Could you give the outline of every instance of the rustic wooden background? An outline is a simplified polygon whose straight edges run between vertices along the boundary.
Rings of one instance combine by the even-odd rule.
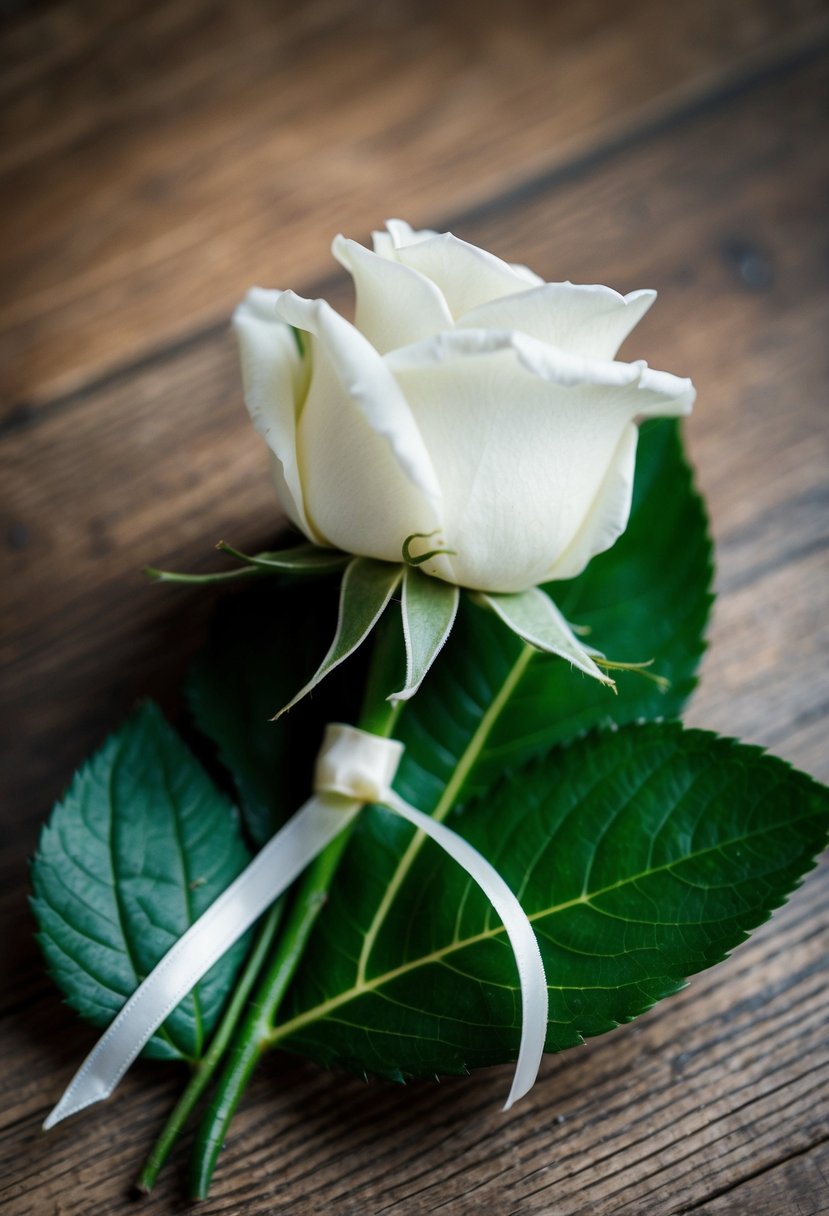
[[[250,282],[349,299],[327,250],[337,230],[362,239],[389,214],[458,233],[553,278],[659,288],[662,298],[625,349],[696,381],[700,399],[688,433],[718,547],[718,601],[702,683],[689,720],[765,745],[818,777],[829,778],[827,645],[826,480],[829,10],[818,0],[550,0],[244,2],[5,3],[0,54],[0,315],[2,510],[2,904],[6,973],[2,989],[4,1211],[35,1216],[187,1210],[182,1149],[139,1209],[129,1204],[129,1183],[180,1082],[166,1067],[137,1065],[111,1102],[43,1137],[38,1126],[95,1036],[67,1012],[41,969],[26,905],[26,866],[40,824],[74,767],[143,693],[176,710],[175,683],[203,635],[211,598],[145,585],[138,571],[148,562],[205,568],[219,535],[256,548],[278,527],[263,450],[245,418],[226,320]],[[336,1077],[283,1056],[265,1062],[236,1120],[205,1213],[496,1213],[808,1216],[829,1211],[829,873],[824,865],[733,958],[630,1026],[544,1064],[539,1086],[509,1117],[497,1113],[509,1069],[407,1090]]]

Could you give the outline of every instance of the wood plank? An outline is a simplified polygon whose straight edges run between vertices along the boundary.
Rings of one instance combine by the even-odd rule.
[[[721,598],[694,721],[769,744],[819,775],[826,769],[825,493],[826,288],[819,257],[827,235],[825,160],[813,153],[825,141],[825,62],[802,68],[567,176],[553,174],[500,208],[484,210],[461,233],[554,278],[609,281],[621,289],[655,285],[663,295],[627,350],[696,380],[701,393],[690,435],[719,545]],[[278,1057],[262,1068],[237,1119],[206,1216],[222,1213],[492,1211],[678,1215],[742,1189],[760,1216],[807,1212],[813,1175],[796,1171],[826,1136],[829,871],[824,864],[787,906],[727,963],[631,1026],[546,1063],[538,1089],[506,1119],[496,1113],[508,1070],[494,1070],[459,1083],[398,1089],[333,1077]],[[211,335],[65,402],[0,441],[18,548],[7,554],[3,721],[19,772],[6,774],[16,818],[6,825],[4,911],[21,1006],[7,1033],[4,1165],[14,1178],[5,1198],[12,1215],[130,1210],[125,1186],[176,1088],[163,1068],[142,1064],[111,1104],[43,1138],[38,1123],[93,1034],[67,1019],[36,958],[19,888],[23,859],[48,802],[76,762],[138,695],[149,692],[174,705],[174,681],[200,639],[210,597],[143,586],[136,571],[149,560],[196,567],[222,533],[251,546],[267,541],[276,521],[262,454],[241,412],[235,358],[225,337]],[[184,1210],[175,1167],[141,1209],[149,1215]],[[750,1182],[788,1168],[789,1209],[769,1206],[780,1192]]]
[[[506,1117],[498,1111],[511,1069],[498,1068],[437,1086],[424,1083],[396,1087],[329,1074],[281,1055],[265,1060],[234,1123],[211,1198],[197,1209],[208,1216],[244,1211],[248,1216],[285,1216],[297,1212],[377,1213],[486,1212],[547,1216],[683,1216],[726,1185],[739,1196],[742,1181],[788,1166],[788,1206],[773,1206],[774,1190],[754,1192],[756,1216],[795,1216],[812,1211],[812,1173],[797,1168],[812,1146],[825,1142],[829,1062],[824,1005],[829,971],[823,938],[829,918],[829,867],[724,965],[693,980],[689,988],[628,1026],[545,1062],[533,1094]],[[0,1170],[14,1180],[3,1196],[9,1216],[35,1216],[54,1210],[74,1216],[99,1208],[115,1214],[133,1211],[127,1186],[176,1091],[168,1070],[145,1062],[127,1078],[109,1107],[99,1107],[45,1137],[38,1132],[47,1096],[94,1040],[89,1029],[71,1025],[57,1038],[58,1002],[44,994],[13,1028],[6,1083],[17,1100],[0,1145]],[[173,1165],[140,1210],[150,1216],[183,1211],[181,1178]]]
[[[6,26],[0,58],[0,229],[5,235],[0,260],[6,300],[0,304],[0,358],[3,411],[29,408],[149,349],[223,319],[252,281],[307,282],[324,272],[332,233],[342,229],[358,237],[393,213],[418,221],[455,213],[553,164],[562,165],[666,112],[827,35],[829,16],[820,0],[782,6],[774,0],[665,6],[660,0],[596,0],[591,5],[482,1],[470,26],[466,0],[439,5],[358,3],[210,5],[201,0],[129,0],[114,7],[61,0],[26,12]]]
[[[813,1149],[762,1172],[736,1188],[731,1189],[703,1204],[690,1210],[688,1216],[741,1216],[750,1211],[759,1216],[817,1216],[829,1210],[829,1143],[825,1140]]]

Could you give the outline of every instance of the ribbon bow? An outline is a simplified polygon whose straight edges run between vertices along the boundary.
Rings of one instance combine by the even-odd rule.
[[[533,929],[519,902],[499,874],[480,853],[449,828],[410,806],[391,787],[403,750],[403,743],[342,724],[328,725],[315,768],[314,796],[281,828],[239,876],[173,946],[131,996],[85,1060],[43,1125],[46,1131],[65,1118],[109,1096],[151,1036],[196,983],[226,951],[291,884],[328,843],[339,835],[367,803],[380,803],[430,837],[476,881],[503,921],[516,960],[522,997],[522,1031],[518,1059],[505,1111],[533,1086],[542,1057],[547,1026],[548,1000],[545,972]]]

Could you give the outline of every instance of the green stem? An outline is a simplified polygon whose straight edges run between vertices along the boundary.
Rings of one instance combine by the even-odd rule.
[[[135,1183],[136,1189],[144,1194],[150,1192],[165,1161],[191,1113],[212,1077],[233,1034],[253,985],[258,977],[274,938],[284,907],[284,901],[280,900],[272,906],[264,918],[258,933],[254,947],[206,1054],[195,1066],[188,1084],[169,1116],[143,1166]]]
[[[331,883],[353,828],[353,823],[336,837],[311,864],[302,880],[283,935],[237,1035],[223,1072],[198,1130],[191,1172],[191,1196],[195,1199],[207,1198],[214,1169],[232,1119],[258,1061],[267,1048],[279,1007],[296,970],[315,921],[325,904]],[[384,699],[389,688],[397,687],[389,672],[399,657],[391,630],[380,631],[375,646],[358,726],[372,733],[385,736],[391,735],[404,703],[392,706]]]

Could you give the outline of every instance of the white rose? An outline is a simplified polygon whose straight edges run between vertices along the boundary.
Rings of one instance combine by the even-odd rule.
[[[412,551],[447,550],[421,566],[425,572],[460,586],[496,593],[519,592],[549,580],[573,577],[619,536],[628,522],[639,418],[687,414],[696,396],[691,381],[614,358],[619,346],[656,297],[652,290],[620,295],[607,287],[552,283],[447,234],[415,230],[395,219],[374,236],[374,252],[338,235],[333,255],[353,274],[357,315],[353,326],[322,300],[306,300],[289,291],[252,290],[235,313],[248,409],[275,456],[278,494],[288,516],[312,542],[399,564],[406,539],[418,534]]]

